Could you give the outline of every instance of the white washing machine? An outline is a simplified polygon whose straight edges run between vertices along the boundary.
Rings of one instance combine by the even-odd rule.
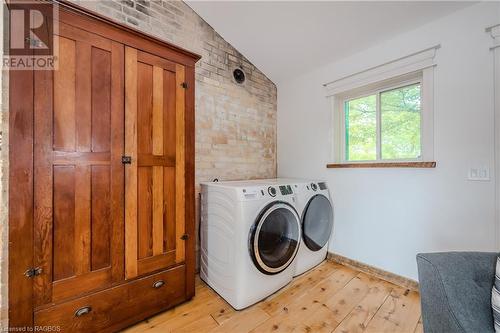
[[[333,207],[327,184],[321,181],[310,181],[297,184],[297,204],[298,210],[301,216],[302,234],[302,239],[297,256],[294,276],[300,275],[321,263],[327,257],[328,244],[333,228]]]
[[[254,181],[201,183],[201,214],[200,236],[201,240],[200,277],[230,304],[237,310],[247,307],[265,298],[280,289],[291,281],[295,272],[295,259],[301,239],[300,217],[296,209],[296,193],[290,184],[277,185],[272,179],[271,184],[263,180]]]

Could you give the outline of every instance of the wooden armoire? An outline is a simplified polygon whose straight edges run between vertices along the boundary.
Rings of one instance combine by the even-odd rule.
[[[30,326],[57,327],[64,332],[116,331],[193,297],[195,268],[194,119],[194,66],[199,56],[69,3],[59,2],[58,29],[53,29],[48,19],[44,31],[58,40],[58,68],[54,70],[10,70],[10,111],[9,270],[9,324],[12,328]]]

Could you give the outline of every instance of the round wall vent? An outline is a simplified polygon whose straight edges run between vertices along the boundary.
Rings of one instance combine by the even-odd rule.
[[[237,68],[233,71],[233,76],[235,80],[238,84],[242,84],[245,80],[245,74],[241,69]]]

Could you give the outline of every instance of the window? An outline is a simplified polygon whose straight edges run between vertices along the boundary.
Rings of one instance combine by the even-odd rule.
[[[413,161],[421,160],[421,82],[417,81],[413,83],[373,92],[367,95],[348,99],[343,102],[343,112],[344,124],[343,128],[344,136],[343,158],[346,162],[387,160],[392,161],[398,160]]]
[[[436,66],[434,59],[440,44],[412,54],[335,80],[324,84],[326,96],[331,102],[332,110],[331,146],[332,150],[331,162],[327,166],[331,168],[348,167],[378,166],[435,167],[434,156],[434,110],[434,70]]]

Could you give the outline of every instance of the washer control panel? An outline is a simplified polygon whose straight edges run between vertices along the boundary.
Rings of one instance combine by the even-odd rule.
[[[244,199],[249,200],[262,198],[268,197],[275,198],[278,194],[284,196],[294,195],[296,192],[291,185],[271,185],[269,186],[259,186],[242,188],[241,193]]]
[[[280,185],[279,188],[282,195],[289,195],[293,194],[293,191],[291,186],[289,185]]]

